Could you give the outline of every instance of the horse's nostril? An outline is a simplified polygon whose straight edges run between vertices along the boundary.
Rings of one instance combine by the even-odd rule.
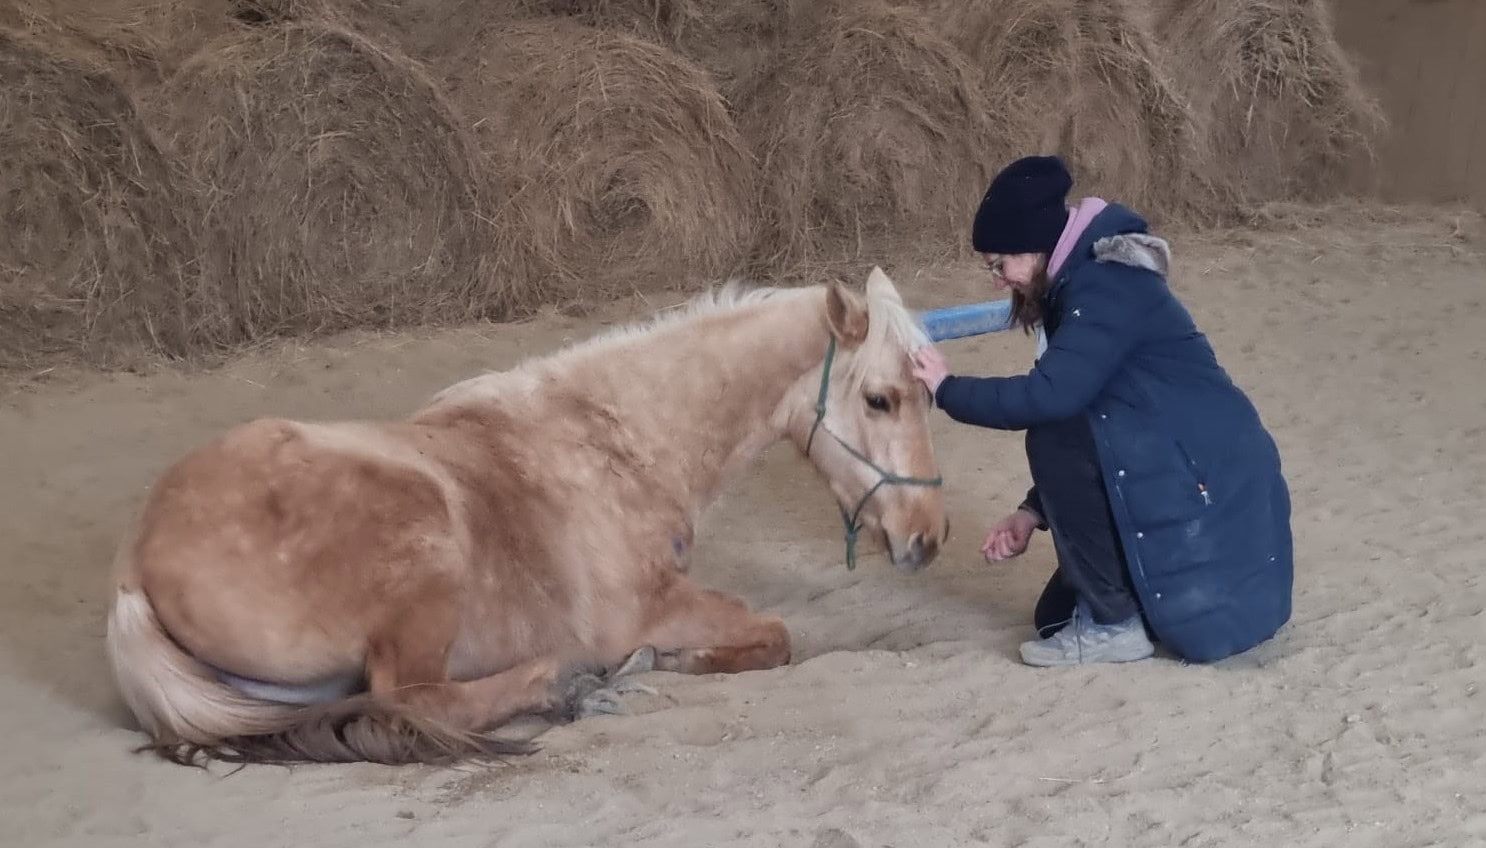
[[[910,538],[910,552],[917,558],[922,559],[934,556],[937,552],[939,545],[938,541],[921,533],[915,533]]]
[[[915,532],[906,539],[905,546],[900,555],[893,555],[893,562],[899,567],[911,571],[915,571],[924,567],[935,559],[940,547],[939,541],[930,535],[920,532]]]

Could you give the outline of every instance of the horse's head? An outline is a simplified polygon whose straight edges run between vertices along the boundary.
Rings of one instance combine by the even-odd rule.
[[[854,542],[858,529],[878,531],[896,568],[909,572],[924,568],[934,559],[949,533],[929,424],[930,395],[910,371],[910,351],[927,340],[891,281],[879,268],[873,268],[866,283],[866,299],[835,283],[826,292],[825,319],[831,338],[822,369],[810,372],[796,397],[790,434],[828,482],[839,503],[847,529],[849,567],[854,565]]]

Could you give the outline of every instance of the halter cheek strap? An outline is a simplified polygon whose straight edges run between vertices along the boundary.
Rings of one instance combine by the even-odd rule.
[[[878,474],[878,480],[861,498],[850,513],[838,503],[845,529],[846,559],[848,570],[854,570],[857,537],[861,528],[859,520],[861,512],[872,495],[885,484],[937,487],[942,486],[942,476],[924,478],[903,476],[884,470],[865,455],[847,443],[823,424],[832,366],[836,350],[836,338],[831,336],[823,367],[817,401],[815,406],[816,416],[808,438],[805,453],[809,456],[817,430],[823,430],[854,458],[865,464]]]

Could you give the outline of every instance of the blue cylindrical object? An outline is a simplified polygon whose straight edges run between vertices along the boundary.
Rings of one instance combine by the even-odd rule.
[[[920,320],[931,339],[935,342],[1008,330],[1011,326],[1011,303],[1010,298],[999,300],[928,310],[920,313]]]

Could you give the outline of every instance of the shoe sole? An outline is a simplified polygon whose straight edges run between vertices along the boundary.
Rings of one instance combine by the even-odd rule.
[[[1039,658],[1029,658],[1024,652],[1021,656],[1023,664],[1034,667],[1063,667],[1081,665],[1110,664],[1120,664],[1139,661],[1151,658],[1156,654],[1153,649],[1149,652],[1136,656],[1116,656],[1111,658],[1081,661],[1077,658],[1059,658],[1043,661]]]

